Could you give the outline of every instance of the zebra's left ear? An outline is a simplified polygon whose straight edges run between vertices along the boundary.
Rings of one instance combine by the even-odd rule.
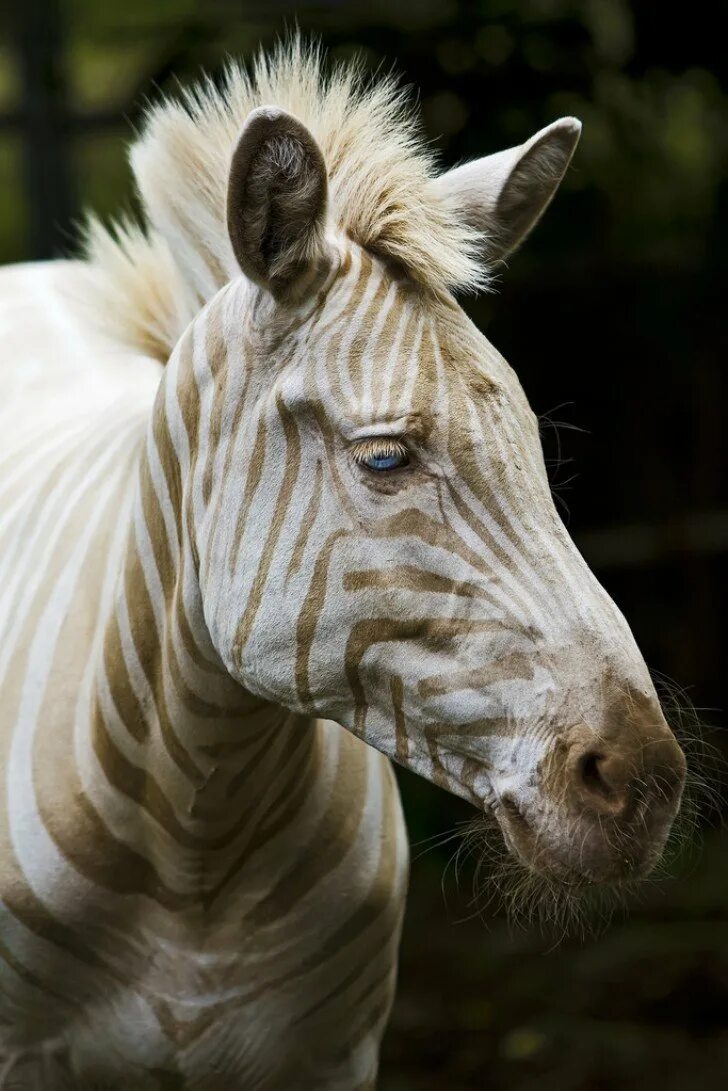
[[[322,268],[326,260],[324,234],[327,206],[327,172],[322,152],[306,126],[285,111],[273,106],[256,108],[247,118],[231,160],[227,196],[227,226],[234,253],[243,273],[253,281],[276,295],[286,294],[297,282],[308,281]]]
[[[443,174],[434,183],[446,203],[470,225],[483,233],[483,258],[490,262],[503,259],[521,243],[538,221],[550,202],[563,178],[578,142],[582,124],[574,117],[565,117],[542,129],[523,144],[463,165]]]

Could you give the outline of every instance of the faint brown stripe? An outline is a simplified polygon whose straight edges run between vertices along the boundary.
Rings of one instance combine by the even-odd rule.
[[[164,662],[173,686],[177,700],[182,707],[192,715],[200,719],[210,719],[221,720],[240,717],[240,706],[223,707],[200,696],[195,690],[191,689],[183,675],[173,640],[171,625],[166,628],[163,648]],[[220,676],[225,677],[220,670]]]
[[[140,468],[140,497],[143,519],[147,529],[152,553],[164,594],[166,607],[170,603],[176,577],[176,565],[170,551],[163,514],[153,484],[148,460],[143,457]]]
[[[379,644],[414,640],[437,644],[456,635],[463,634],[492,632],[503,628],[500,621],[447,618],[423,618],[399,620],[386,617],[365,618],[354,624],[347,640],[345,654],[345,670],[357,709],[355,729],[362,730],[367,706],[360,676],[360,664],[369,648]]]
[[[244,412],[248,409],[247,398],[252,371],[251,366],[245,355],[245,347],[241,342],[240,349],[240,362],[232,360],[232,353],[229,354],[228,366],[238,366],[244,369],[243,387],[238,398],[233,420],[230,427],[230,434],[221,475],[221,481],[230,481],[232,459]],[[219,493],[214,511],[208,542],[204,573],[205,580],[209,577],[209,571],[219,524],[224,506],[225,489],[221,489]]]
[[[387,591],[398,589],[451,595],[471,599],[480,599],[487,598],[483,589],[472,583],[463,581],[457,581],[445,576],[409,565],[398,565],[390,568],[355,570],[343,576],[343,588],[348,591],[360,591],[374,589]]]
[[[335,545],[342,537],[346,537],[348,532],[339,529],[330,537],[319,553],[313,567],[309,589],[298,616],[296,630],[296,653],[295,672],[296,688],[299,701],[303,707],[309,707],[312,698],[309,681],[309,663],[316,626],[325,601],[330,563]]]
[[[352,383],[355,390],[361,387],[363,372],[362,364],[364,347],[370,336],[372,324],[380,312],[390,286],[390,282],[387,277],[382,277],[374,293],[365,315],[359,317],[360,331],[359,337],[351,347],[348,365]],[[371,261],[365,275],[363,270],[354,288],[349,305],[349,313],[353,316],[359,306],[373,271],[373,266]],[[396,300],[392,305],[392,310],[397,310]]]
[[[182,591],[185,584],[186,574],[186,562],[181,559],[177,582],[177,589],[174,608],[179,630],[180,637],[184,648],[191,661],[200,672],[219,677],[220,673],[220,666],[219,661],[207,656],[199,646],[195,638],[187,612]],[[210,656],[215,655],[211,651]]]
[[[115,614],[109,618],[104,638],[104,648],[103,652],[104,668],[112,697],[120,718],[130,735],[139,742],[148,737],[149,725],[144,711],[138,701],[131,684],[123,653],[117,619]],[[94,712],[100,715],[98,695],[94,699]]]
[[[247,641],[260,605],[263,591],[283,524],[289,510],[292,494],[298,476],[300,464],[300,440],[295,420],[279,396],[276,402],[287,443],[287,454],[285,470],[270,528],[263,549],[261,557],[253,582],[244,614],[236,636],[235,649],[239,658]]]
[[[396,539],[402,537],[415,537],[432,546],[458,557],[489,580],[493,578],[496,569],[471,548],[453,528],[446,523],[436,522],[418,508],[409,508],[385,520],[369,529],[370,536]],[[516,590],[509,589],[509,594],[512,600],[522,607],[526,615],[531,613]],[[481,591],[481,596],[496,605],[500,611],[504,608],[489,595],[486,584]]]
[[[386,316],[379,336],[372,349],[385,366],[380,368],[375,367],[372,371],[372,398],[375,406],[379,406],[384,395],[385,384],[389,384],[390,378],[388,358],[395,345],[395,340],[403,319],[403,314],[409,299],[400,291],[395,295],[390,312]],[[402,362],[398,370],[403,372],[407,370],[405,362],[407,354],[407,335],[411,347],[411,329],[415,320],[415,314],[411,309],[404,319],[404,327],[401,340],[397,348],[397,356]]]
[[[52,982],[48,980],[49,974],[41,978],[21,962],[0,939],[0,957],[20,980],[35,989],[41,994],[36,1000],[37,1005],[44,1004],[47,997],[52,997],[76,1012],[77,1016],[83,1017],[87,1006],[80,999],[72,997],[55,988]]]
[[[170,756],[181,772],[194,782],[198,782],[202,775],[201,770],[178,736],[168,710],[164,686],[164,668],[159,651],[159,636],[146,582],[136,548],[130,548],[127,553],[124,577],[124,591],[127,603],[131,635],[141,667],[154,698],[154,704],[164,744]],[[124,679],[113,674],[109,676],[110,688],[116,702],[116,687],[124,684]]]
[[[279,878],[269,893],[246,914],[244,920],[251,928],[263,928],[286,917],[324,878],[337,868],[356,839],[367,795],[369,754],[365,751],[349,755],[345,764],[341,762],[341,751],[335,777],[336,785],[325,811],[311,837],[311,844],[317,847],[315,852],[303,852]]]
[[[222,420],[227,402],[229,369],[227,308],[224,299],[219,301],[216,310],[209,312],[205,350],[206,359],[215,384],[210,400],[208,441],[202,476],[202,488],[203,502],[208,506],[211,494],[213,469],[220,442]]]
[[[524,680],[529,681],[533,679],[533,667],[529,658],[521,653],[515,653],[482,667],[458,670],[422,679],[418,686],[418,693],[424,697],[437,696],[463,689],[478,689],[498,682],[512,680]]]
[[[237,877],[249,860],[264,850],[267,844],[280,832],[289,827],[310,795],[312,783],[318,771],[319,761],[315,748],[307,747],[303,734],[299,743],[291,747],[287,763],[291,775],[282,777],[282,782],[276,797],[267,804],[264,813],[256,818],[255,834],[232,862],[218,884],[204,897],[204,904],[208,910],[224,892],[229,883]],[[255,808],[251,807],[246,815],[246,825],[250,822]],[[302,749],[304,753],[303,761],[300,753]]]
[[[154,776],[148,770],[133,764],[116,745],[103,718],[100,714],[95,721],[93,736],[94,751],[110,785],[147,813],[181,846],[196,849],[204,847],[206,841],[193,835],[181,825],[173,808]]]
[[[391,920],[384,917],[377,922],[376,936],[372,936],[372,943],[360,954],[356,963],[335,986],[320,997],[295,1020],[295,1024],[301,1023],[336,1000],[342,998],[340,1006],[344,1003],[348,1011],[354,1012],[359,1011],[364,1001],[373,995],[385,992],[387,1009],[394,990],[396,967],[396,949]],[[362,980],[378,961],[382,962],[381,968],[372,981],[362,986]],[[353,995],[343,998],[350,989]],[[381,998],[376,1010],[381,1010]]]
[[[74,718],[67,715],[51,684],[59,678],[74,677],[79,653],[77,620],[72,612],[64,621],[54,653],[53,666],[48,676],[49,682],[38,717],[38,724],[33,742],[33,778],[41,819],[49,835],[71,867],[102,889],[120,894],[146,894],[174,912],[194,900],[167,887],[148,859],[115,837],[85,793],[76,764],[73,736]],[[87,568],[104,555],[97,539],[95,556],[89,556]],[[113,527],[113,520],[106,519],[105,527]],[[112,495],[108,503],[111,509],[115,500]]]
[[[241,506],[239,512],[234,536],[228,559],[228,571],[231,576],[234,572],[242,539],[249,517],[252,501],[261,479],[265,455],[267,432],[267,425],[265,419],[262,415],[258,422],[255,439],[246,477]]]
[[[381,848],[377,871],[363,900],[345,921],[319,943],[314,944],[304,955],[293,971],[282,975],[276,972],[274,958],[268,960],[272,977],[264,978],[265,966],[260,967],[258,981],[244,997],[248,1003],[270,992],[277,992],[313,971],[319,972],[326,963],[342,958],[345,962],[351,957],[346,947],[355,942],[385,914],[398,913],[397,905],[393,906],[392,893],[394,886],[397,857],[397,845],[395,836],[385,836],[380,843]],[[399,817],[397,813],[398,797],[391,783],[385,780],[381,829],[389,832],[396,829]]]
[[[294,546],[286,575],[286,583],[300,568],[308,539],[316,519],[321,499],[323,471],[320,459],[317,463],[313,492],[303,516],[300,528]]]
[[[406,384],[410,382],[413,369],[416,373],[414,384],[410,388],[412,392],[412,408],[429,416],[437,402],[432,400],[423,406],[419,404],[418,390],[423,386],[428,387],[436,381],[436,371],[434,365],[434,360],[430,363],[426,346],[426,316],[419,304],[413,301],[412,305],[413,313],[405,335],[402,353],[403,365],[395,375],[390,393],[390,404],[393,410],[397,408],[406,388]]]
[[[515,562],[503,549],[481,521],[471,510],[449,481],[447,487],[452,500],[462,519],[473,531],[488,548],[503,570],[516,574],[517,580],[523,578],[521,572],[516,569]],[[511,587],[508,594],[514,602],[518,604],[527,616],[533,612],[533,606],[526,603],[519,591]],[[521,559],[525,560],[523,552],[523,542],[517,543]],[[534,595],[538,602],[540,596]]]
[[[390,690],[394,714],[396,747],[396,761],[405,762],[409,755],[409,741],[406,729],[406,722],[403,709],[403,685],[402,678],[396,674],[390,677]]]
[[[182,536],[181,499],[182,492],[181,479],[181,472],[168,430],[168,424],[163,405],[160,398],[154,406],[152,421],[152,431],[155,448],[165,481],[171,509],[176,529],[177,541],[181,550]]]

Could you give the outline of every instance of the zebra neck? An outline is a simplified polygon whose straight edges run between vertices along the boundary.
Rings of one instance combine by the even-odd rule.
[[[150,863],[157,880],[184,899],[192,890],[208,902],[253,859],[262,882],[261,854],[274,833],[293,820],[316,771],[320,733],[311,722],[250,695],[230,677],[212,645],[204,619],[194,558],[184,535],[167,534],[165,526],[180,526],[176,512],[163,512],[148,452],[143,456],[133,522],[92,685],[90,707],[90,750],[106,781],[110,826],[122,825],[126,842],[131,838]]]

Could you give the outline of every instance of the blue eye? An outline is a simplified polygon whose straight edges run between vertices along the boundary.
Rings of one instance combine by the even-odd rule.
[[[403,443],[398,440],[386,438],[387,439],[369,439],[364,441],[355,448],[354,455],[355,461],[369,470],[376,472],[390,472],[404,467],[410,463],[407,450]]]
[[[404,460],[402,456],[394,454],[381,456],[377,455],[370,455],[364,462],[367,467],[373,470],[380,471],[386,471],[396,469],[403,465]]]

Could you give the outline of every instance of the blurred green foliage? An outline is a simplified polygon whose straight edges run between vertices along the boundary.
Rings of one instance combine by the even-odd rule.
[[[625,260],[702,261],[708,228],[728,156],[728,101],[715,70],[685,49],[677,66],[651,37],[656,32],[679,48],[690,32],[681,18],[658,20],[654,3],[630,5],[623,0],[493,0],[454,2],[320,4],[290,9],[284,4],[242,5],[224,0],[112,0],[102,5],[84,0],[59,0],[67,115],[75,120],[69,132],[69,154],[79,206],[91,203],[111,212],[129,195],[129,178],[122,168],[123,144],[146,98],[194,76],[201,66],[219,71],[225,55],[246,56],[261,42],[269,42],[296,15],[304,29],[322,34],[338,59],[362,51],[372,65],[395,63],[421,91],[424,122],[448,161],[523,140],[535,127],[559,114],[574,113],[585,122],[585,136],[578,161],[567,182],[583,210],[584,234],[568,233],[570,249],[583,255],[597,240]],[[15,212],[23,203],[23,178],[15,146],[17,135],[6,124],[0,137],[0,161],[3,167],[0,255],[5,258],[22,257],[22,236],[14,226]],[[0,46],[0,114],[21,109],[21,74],[12,43],[17,17],[7,20]],[[103,184],[88,167],[89,142],[111,137],[100,158],[105,164]]]

